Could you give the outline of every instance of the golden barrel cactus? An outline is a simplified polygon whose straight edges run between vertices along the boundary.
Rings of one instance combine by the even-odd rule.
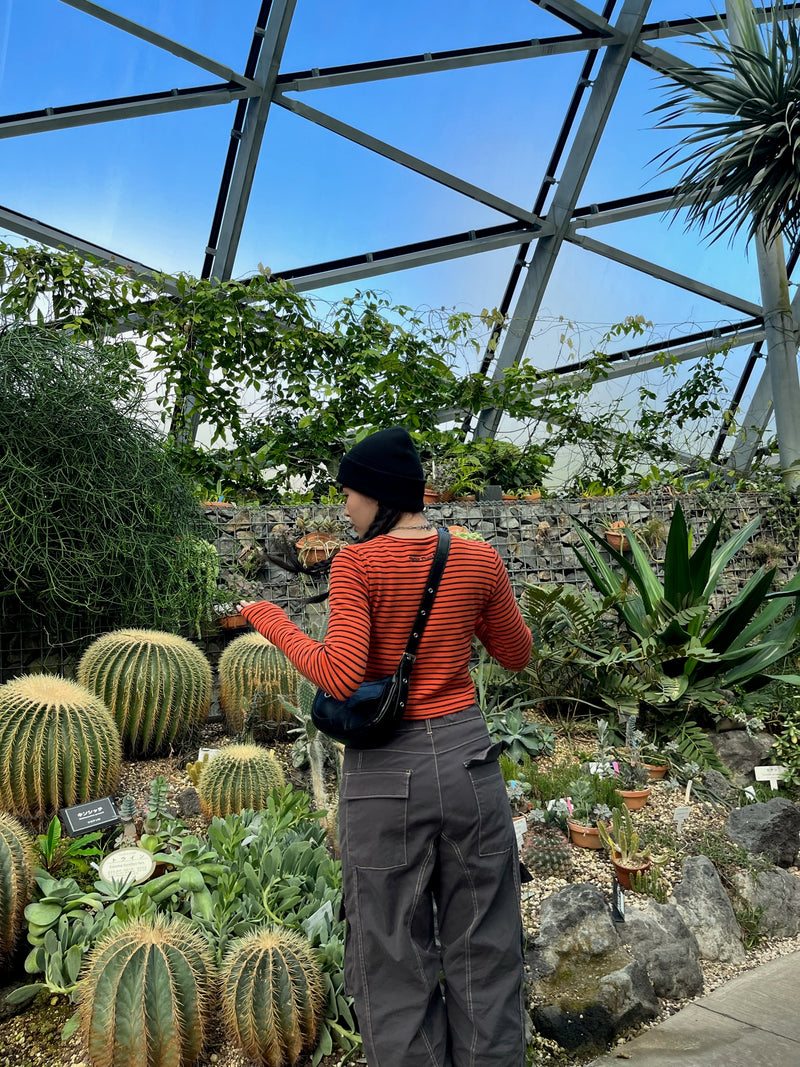
[[[205,764],[200,773],[197,786],[201,809],[206,817],[221,816],[238,813],[246,809],[263,810],[274,789],[281,789],[286,784],[282,767],[269,750],[256,745],[243,744],[227,746]]]
[[[34,841],[32,836],[17,819],[10,815],[0,814],[0,963],[5,963],[12,957],[24,925],[24,911],[29,901],[33,885]]]
[[[165,632],[137,629],[125,629],[103,635],[87,648],[78,666],[78,681],[99,696],[108,706],[118,726],[124,749],[132,756],[154,755],[167,751],[176,743],[191,739],[193,733],[206,719],[210,709],[212,678],[210,663],[200,649],[183,637]]]
[[[300,675],[282,652],[259,633],[248,633],[233,640],[221,654],[218,666],[220,685],[220,706],[230,733],[240,734],[256,697],[259,716],[266,721],[279,724],[292,718],[281,703],[281,697],[295,705]]]
[[[119,732],[106,704],[90,690],[74,682],[53,675],[29,675],[14,679],[0,687],[0,809],[25,817],[54,814],[58,808],[78,804],[113,792],[119,781],[122,755]]]
[[[250,1060],[265,1067],[292,1067],[303,1052],[313,1048],[319,1027],[323,997],[323,981],[321,969],[310,943],[300,935],[287,929],[261,928],[233,942],[223,962],[221,973],[222,1003],[227,1032]]]
[[[104,934],[93,947],[80,987],[79,1010],[81,1033],[92,1067],[185,1067],[198,1059],[206,1041],[216,984],[213,957],[206,941],[184,916],[138,919]]]

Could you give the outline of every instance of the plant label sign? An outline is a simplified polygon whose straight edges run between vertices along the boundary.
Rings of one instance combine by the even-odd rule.
[[[691,813],[691,808],[688,806],[680,806],[675,809],[673,816],[673,820],[676,825],[676,832],[680,832],[683,824]]]
[[[215,756],[220,752],[220,748],[200,748],[198,752],[198,761],[202,762],[205,760],[209,760]]]
[[[786,776],[787,768],[781,765],[767,765],[763,766],[757,766],[753,769],[756,780],[761,782],[768,781],[772,790],[775,791],[778,787],[778,782]]]
[[[625,922],[625,909],[624,892],[620,886],[616,878],[614,878],[612,885],[611,910],[612,920],[616,922]]]
[[[73,837],[79,836],[90,831],[106,829],[120,823],[120,818],[111,796],[62,809],[60,814],[68,834]]]
[[[148,850],[138,847],[125,847],[112,852],[101,861],[98,868],[101,878],[110,882],[138,884],[150,878],[155,869],[155,861],[152,854]]]
[[[527,829],[527,818],[523,815],[512,818],[516,834],[517,844],[518,848],[522,846],[523,841],[523,837]]]

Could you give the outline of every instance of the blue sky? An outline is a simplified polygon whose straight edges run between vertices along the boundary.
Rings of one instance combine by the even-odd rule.
[[[0,203],[164,270],[200,271],[234,110],[232,105],[0,140]],[[275,270],[507,221],[506,217],[415,175],[273,106],[234,274],[245,277],[262,263]],[[531,206],[583,56],[576,54],[300,94],[302,100],[526,207]],[[0,114],[211,82],[214,77],[55,0],[4,0],[0,10]],[[284,71],[570,32],[564,23],[527,0],[298,0],[283,63]],[[564,249],[548,290],[529,353],[544,366],[558,360],[552,323],[561,317],[584,325],[587,335],[634,313],[654,321],[658,337],[729,321],[716,305],[573,248]],[[648,160],[669,144],[670,134],[654,131],[650,110],[660,99],[657,76],[640,66],[631,66],[579,203],[589,203],[659,188],[667,183]],[[591,231],[590,235],[755,300],[759,294],[755,262],[738,246],[710,245],[657,217]],[[108,0],[108,7],[234,67],[243,69],[259,1]],[[372,285],[399,303],[476,311],[499,304],[516,250],[509,249],[379,277]],[[685,0],[654,0],[646,21],[710,12]],[[320,292],[323,303],[353,289],[349,285]]]

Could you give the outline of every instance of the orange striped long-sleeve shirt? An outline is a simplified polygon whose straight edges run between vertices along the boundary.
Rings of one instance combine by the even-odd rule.
[[[363,682],[387,676],[397,668],[415,617],[436,546],[435,535],[417,540],[382,536],[343,548],[333,560],[330,574],[329,619],[326,637],[321,643],[307,636],[274,604],[260,601],[244,609],[243,614],[269,641],[280,647],[302,674],[340,700],[347,698]],[[511,670],[521,670],[528,662],[533,638],[520,613],[504,565],[492,545],[453,536],[449,556],[411,675],[408,718],[434,717],[470,706],[476,697],[469,671],[472,638],[475,634],[494,658]]]

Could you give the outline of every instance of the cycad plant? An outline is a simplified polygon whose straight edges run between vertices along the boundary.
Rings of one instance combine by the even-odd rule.
[[[761,519],[754,519],[717,548],[722,519],[715,520],[695,550],[679,503],[670,524],[662,580],[656,574],[633,531],[629,531],[630,558],[608,548],[600,535],[579,521],[579,532],[586,554],[575,551],[590,581],[618,614],[624,630],[623,641],[599,651],[587,646],[574,650],[586,668],[597,670],[604,702],[625,713],[636,713],[641,703],[650,708],[659,706],[663,715],[700,705],[710,712],[727,701],[734,686],[754,691],[776,678],[800,685],[800,676],[769,674],[771,668],[797,649],[800,632],[800,597],[766,600],[776,569],[758,569],[725,609],[715,612],[711,602],[725,567],[756,530]],[[800,589],[800,576],[795,576],[784,588],[785,593]],[[609,566],[599,546],[610,552],[616,567]]]
[[[265,1067],[292,1067],[304,1051],[313,1048],[320,1023],[323,998],[323,982],[321,969],[311,945],[305,938],[291,930],[263,928],[255,931],[233,943],[223,963],[221,974],[222,1002],[227,1028],[236,1043],[252,1061]]]
[[[204,722],[210,709],[212,678],[210,663],[199,649],[183,637],[159,631],[126,629],[102,635],[87,648],[78,666],[78,681],[107,703],[116,721],[125,748],[131,755],[148,756],[167,750],[176,743],[190,739],[195,729]]]
[[[214,966],[209,946],[187,919],[178,915],[135,920],[109,931],[96,942],[80,985],[79,1010],[82,1036],[92,1067],[183,1067],[195,1062],[202,1051],[207,1035],[215,984]]]
[[[114,792],[119,781],[122,755],[118,729],[105,704],[93,692],[74,682],[52,675],[30,675],[14,679],[0,687],[0,809],[22,816],[53,815],[60,807],[73,805]]]

